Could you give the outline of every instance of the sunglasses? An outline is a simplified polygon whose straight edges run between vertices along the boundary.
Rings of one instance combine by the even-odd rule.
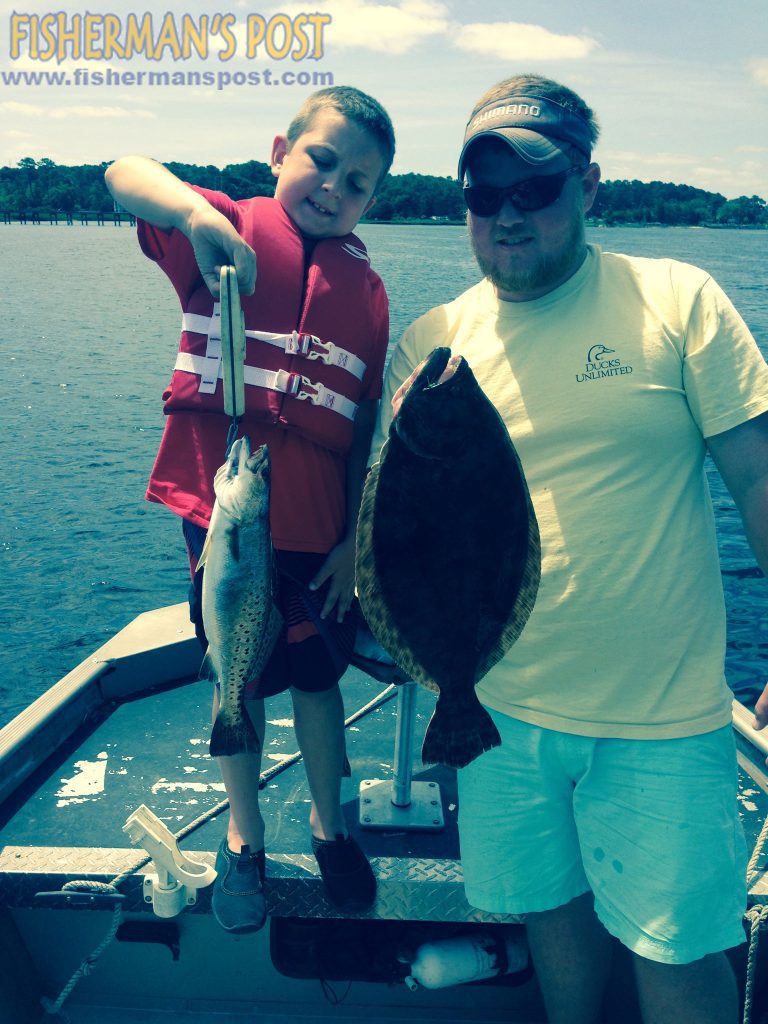
[[[472,214],[481,217],[488,217],[498,214],[507,199],[518,209],[525,212],[537,211],[551,205],[560,197],[567,179],[571,174],[584,172],[585,167],[573,165],[565,170],[556,174],[536,176],[506,187],[499,187],[487,185],[464,185],[463,192],[465,204]]]

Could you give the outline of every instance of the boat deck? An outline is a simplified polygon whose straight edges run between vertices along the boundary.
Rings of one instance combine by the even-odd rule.
[[[421,767],[419,750],[435,698],[416,687],[412,776],[442,808],[444,828],[430,831],[360,828],[360,781],[379,779],[389,791],[393,768],[397,699],[388,699],[370,708],[347,729],[347,752],[353,775],[343,781],[342,798],[347,823],[371,859],[378,878],[378,901],[368,913],[341,917],[324,899],[317,866],[309,848],[309,794],[292,727],[291,700],[286,693],[268,701],[262,803],[267,829],[269,928],[256,935],[227,936],[216,927],[210,911],[210,888],[198,891],[197,902],[177,918],[161,921],[144,898],[144,880],[154,865],[140,867],[121,883],[123,924],[93,973],[78,984],[66,1008],[72,1023],[149,1024],[165,1019],[234,1021],[257,1012],[261,1020],[320,1020],[332,1015],[349,1020],[538,1021],[545,1019],[535,981],[527,974],[448,990],[409,992],[395,975],[396,952],[425,940],[481,928],[523,930],[514,918],[483,913],[469,906],[464,898],[458,845],[455,771]],[[128,816],[144,803],[175,833],[219,807],[225,796],[216,765],[208,756],[211,686],[196,681],[188,669],[200,658],[181,609],[167,611],[160,630],[175,637],[134,654],[137,630],[130,628],[91,662],[117,667],[67,700],[76,710],[94,686],[101,696],[59,748],[50,733],[58,718],[35,730],[49,746],[38,755],[39,767],[0,804],[0,962],[18,978],[28,978],[27,990],[56,996],[80,961],[101,941],[111,918],[111,898],[59,894],[63,884],[77,879],[108,881],[135,867],[143,856],[122,830]],[[739,736],[740,781],[739,806],[749,844],[753,846],[768,811],[768,780],[755,750]],[[186,835],[179,848],[210,865],[226,829],[226,810]],[[347,714],[369,705],[386,687],[351,668],[342,682]],[[607,1010],[605,1020],[636,1020],[628,966],[618,958],[613,987],[622,1018]],[[11,982],[0,980],[0,997],[17,1003],[0,1024],[32,1024],[36,1012]],[[768,888],[762,875],[751,889],[753,901],[768,902]]]
[[[26,903],[33,887],[50,889],[75,873],[119,874],[140,856],[121,829],[131,813],[144,803],[175,833],[226,799],[216,763],[207,755],[210,726],[210,685],[191,681],[186,684],[119,704],[103,721],[90,724],[42,767],[0,827],[0,873],[21,869],[16,904]],[[405,860],[412,871],[425,867],[414,862],[445,861],[448,873],[458,857],[455,773],[443,768],[422,769],[417,752],[433,698],[423,690],[416,695],[416,745],[413,781],[434,783],[435,799],[441,801],[446,826],[442,831],[361,830],[358,820],[358,793],[361,779],[391,779],[396,706],[394,698],[375,708],[347,729],[347,752],[353,775],[343,781],[342,799],[347,823],[370,856],[377,858],[385,896],[377,906],[377,917],[393,917],[386,906],[387,878],[392,880]],[[283,876],[305,880],[307,898],[319,885],[315,862],[309,851],[309,796],[302,761],[290,761],[297,752],[289,695],[283,694],[269,700],[263,769],[276,772],[265,783],[260,797],[267,825],[266,846],[271,863],[269,873],[277,882]],[[212,857],[226,831],[226,812],[201,825],[180,843],[184,851],[205,851]],[[366,705],[386,687],[351,668],[343,683],[348,713]],[[276,896],[274,911],[284,916],[310,912],[308,905],[295,906],[283,891]],[[417,919],[446,919],[433,908],[412,908]],[[207,910],[205,890],[193,912]],[[472,919],[472,909],[462,905],[460,920]]]

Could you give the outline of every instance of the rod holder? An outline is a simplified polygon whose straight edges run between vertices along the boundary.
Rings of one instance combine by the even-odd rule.
[[[144,848],[153,860],[157,874],[146,874],[144,880],[144,902],[151,902],[156,915],[163,918],[176,916],[187,906],[194,904],[197,898],[197,889],[210,885],[216,879],[216,870],[212,867],[194,860],[179,850],[176,838],[159,818],[146,805],[141,805],[130,815],[123,828],[133,844]]]

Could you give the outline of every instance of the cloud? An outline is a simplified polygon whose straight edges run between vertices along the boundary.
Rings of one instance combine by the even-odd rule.
[[[0,110],[13,114],[19,114],[24,116],[47,117],[57,120],[71,118],[97,119],[102,118],[131,118],[154,119],[157,115],[149,111],[124,107],[78,105],[59,107],[47,107],[13,101],[5,101],[0,104]]]
[[[71,71],[76,67],[82,67],[82,60],[78,61],[71,58],[67,58],[60,61],[45,61],[30,57],[28,53],[24,52],[10,63],[11,69],[15,71],[22,71],[26,70],[31,71],[51,70],[60,71],[67,70]]]
[[[315,5],[317,10],[331,15],[332,20],[324,32],[330,48],[358,48],[395,55],[405,54],[429,39],[448,40],[454,47],[473,53],[505,59],[555,60],[580,59],[587,56],[599,44],[589,36],[557,34],[537,25],[507,22],[460,24],[450,17],[447,5],[437,0],[402,0],[398,3],[383,4],[361,0],[323,0]],[[305,10],[306,4],[280,5],[279,11],[292,14]]]
[[[749,196],[762,193],[764,189],[756,188],[754,183],[762,178],[760,165],[752,161],[746,161],[724,168],[705,165],[697,165],[693,170],[693,179],[699,187],[712,191],[719,192],[729,198],[734,198],[741,195]]]
[[[636,167],[648,170],[676,167],[692,167],[698,162],[699,156],[666,152],[656,154],[644,152],[630,151],[614,151],[603,152],[600,162],[604,165],[614,167]],[[629,175],[621,175],[626,178]]]
[[[365,49],[395,55],[401,55],[410,51],[424,40],[437,36],[446,36],[451,26],[445,4],[431,0],[403,0],[396,4],[367,3],[363,0],[327,0],[316,5],[313,9],[331,15],[332,20],[323,33],[330,50],[349,48]],[[279,11],[292,14],[306,10],[306,5],[280,5]]]
[[[768,86],[768,58],[752,58],[747,65],[753,82],[759,85]]]
[[[9,113],[21,114],[28,116],[39,116],[45,114],[45,108],[31,104],[8,100],[0,103],[0,109]]]
[[[722,193],[727,197],[756,193],[755,182],[761,178],[759,163],[754,160],[744,159],[739,161],[711,155],[704,164],[701,154],[670,152],[654,154],[626,150],[605,152],[600,160],[605,180],[632,180],[686,183],[705,190]]]
[[[157,115],[149,111],[117,107],[81,106],[71,106],[53,109],[49,113],[50,118],[61,119],[72,117],[83,118],[146,118],[154,119]]]
[[[452,41],[454,46],[472,53],[508,60],[568,60],[585,58],[598,45],[597,41],[588,36],[563,35],[554,33],[540,26],[514,22],[496,22],[492,23],[474,23],[455,27],[452,33]]]

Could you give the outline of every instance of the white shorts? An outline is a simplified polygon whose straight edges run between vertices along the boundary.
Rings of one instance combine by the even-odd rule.
[[[503,745],[490,751],[459,772],[459,827],[467,900],[475,907],[492,912],[520,914],[555,909],[591,889],[598,917],[609,932],[637,954],[658,962],[687,963],[744,941],[742,918],[746,905],[746,845],[737,807],[737,771],[734,738],[730,727],[694,737],[659,740],[598,739],[546,730],[492,711]]]

